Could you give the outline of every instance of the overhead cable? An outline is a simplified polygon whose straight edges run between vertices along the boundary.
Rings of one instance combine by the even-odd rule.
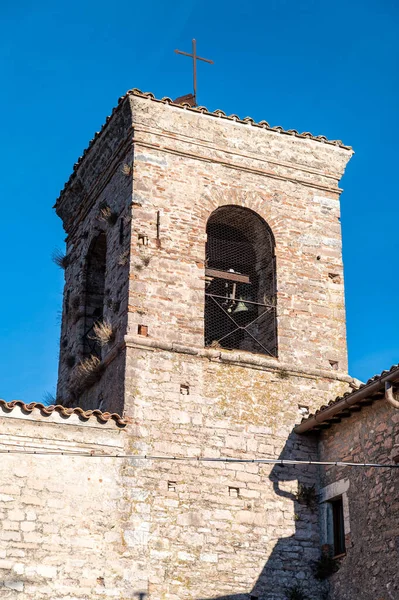
[[[0,449],[0,454],[18,455],[18,454],[42,456],[72,456],[90,458],[110,458],[159,461],[182,462],[186,461],[200,463],[211,462],[216,462],[246,464],[260,464],[283,466],[309,466],[307,465],[366,468],[399,469],[399,463],[380,463],[352,462],[336,460],[330,461],[303,460],[287,459],[249,458],[213,457],[177,456],[153,455],[118,454],[104,453],[96,453],[92,451],[84,452],[53,450],[32,450],[24,449],[20,450],[14,449]]]

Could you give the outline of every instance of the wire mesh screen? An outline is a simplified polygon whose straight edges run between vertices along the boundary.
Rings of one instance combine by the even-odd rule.
[[[236,349],[277,356],[276,305],[276,293],[274,243],[271,231],[265,222],[251,210],[233,206],[227,206],[219,209],[212,214],[207,224],[205,313],[205,346]]]

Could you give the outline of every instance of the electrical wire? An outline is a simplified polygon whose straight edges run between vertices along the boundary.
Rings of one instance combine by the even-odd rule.
[[[7,449],[0,449],[0,454],[16,455],[20,454],[42,456],[76,456],[90,458],[115,458],[124,459],[147,460],[179,462],[187,461],[200,463],[207,462],[214,462],[276,465],[284,467],[297,465],[310,466],[308,465],[323,466],[350,467],[367,468],[399,469],[399,464],[387,464],[359,462],[335,461],[296,460],[286,459],[275,459],[259,458],[247,459],[224,457],[208,457],[176,456],[154,455],[116,454],[96,453],[92,451],[88,452],[63,451],[57,450],[51,451],[47,450]]]

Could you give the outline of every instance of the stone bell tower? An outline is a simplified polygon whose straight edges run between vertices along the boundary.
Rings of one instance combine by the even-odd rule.
[[[281,456],[314,456],[313,440],[301,441],[289,434],[304,412],[315,409],[348,387],[344,299],[338,184],[353,151],[341,143],[268,125],[199,107],[180,106],[134,89],[127,93],[81,157],[55,206],[68,234],[58,390],[60,403],[123,413],[132,424],[129,450],[142,454],[172,454],[179,457],[277,458]],[[318,531],[315,516],[303,514],[298,524],[293,509],[295,477],[311,483],[315,473],[306,472],[276,480],[271,469],[260,465],[169,463],[148,462],[136,466],[131,482],[146,493],[131,499],[132,520],[142,533],[127,547],[133,558],[141,559],[140,586],[150,599],[250,598],[284,598],[283,587],[310,573],[310,558],[318,552]],[[317,582],[310,583],[309,595],[317,593]]]

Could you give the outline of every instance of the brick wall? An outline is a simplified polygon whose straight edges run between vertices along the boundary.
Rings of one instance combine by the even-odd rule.
[[[220,206],[235,205],[249,208],[258,213],[271,227],[276,243],[279,358],[299,366],[330,370],[332,360],[344,374],[347,368],[339,200],[338,181],[351,154],[346,150],[308,140],[300,140],[234,123],[221,121],[132,97],[135,149],[133,198],[131,279],[129,293],[129,332],[136,333],[138,323],[145,321],[153,338],[172,340],[179,343],[203,346],[204,271],[206,222],[213,211]],[[151,262],[138,273],[135,267],[140,251],[139,235],[147,235],[150,243],[146,250]],[[159,240],[157,240],[156,215],[160,212]]]

